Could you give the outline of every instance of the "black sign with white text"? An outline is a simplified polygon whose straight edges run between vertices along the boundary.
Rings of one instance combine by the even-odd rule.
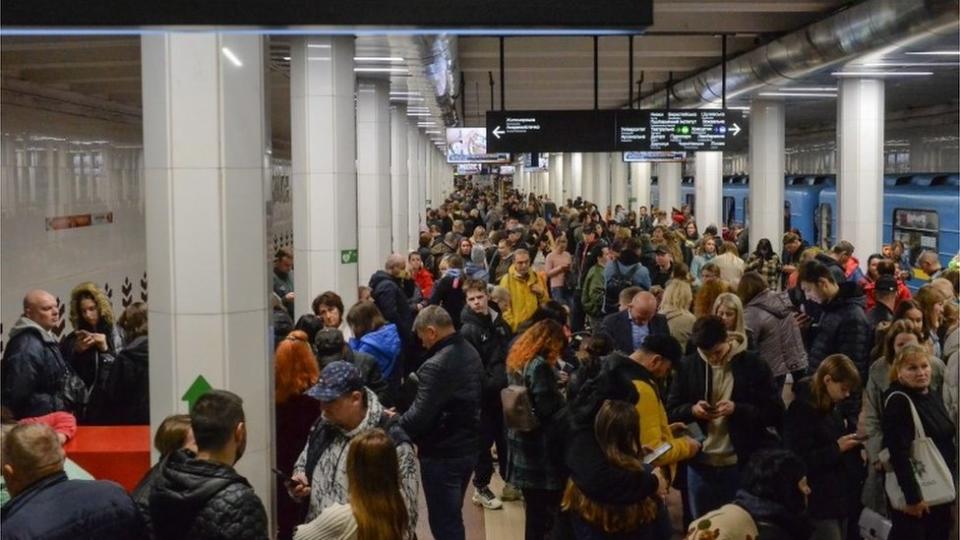
[[[744,152],[748,145],[747,121],[741,111],[714,109],[685,110],[608,110],[562,111],[492,111],[487,113],[487,149],[492,152],[565,152],[665,151],[680,152],[713,151]]]

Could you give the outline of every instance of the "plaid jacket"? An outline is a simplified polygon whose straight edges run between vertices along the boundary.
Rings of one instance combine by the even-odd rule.
[[[529,361],[521,372],[512,372],[508,374],[510,384],[522,384],[527,387],[533,403],[534,411],[540,423],[540,427],[530,432],[519,432],[507,429],[508,455],[508,481],[519,488],[550,490],[562,490],[565,483],[565,474],[562,469],[563,446],[558,439],[565,421],[562,417],[564,399],[559,389],[557,373],[542,357],[538,356]]]
[[[780,277],[782,266],[778,255],[772,254],[770,259],[765,260],[755,254],[751,254],[744,271],[756,271],[760,273],[766,281],[769,288],[773,291],[780,291]]]

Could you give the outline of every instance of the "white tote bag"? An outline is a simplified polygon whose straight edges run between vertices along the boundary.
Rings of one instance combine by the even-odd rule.
[[[915,435],[910,452],[910,462],[923,499],[930,507],[955,501],[956,492],[952,475],[933,440],[927,437],[916,409],[910,397],[902,392],[892,392],[884,404],[885,407],[894,394],[901,394],[909,400],[915,431]],[[907,505],[904,494],[894,472],[888,468],[885,477],[885,490],[893,508],[902,511]],[[885,448],[880,455],[881,461],[889,462],[889,451]]]

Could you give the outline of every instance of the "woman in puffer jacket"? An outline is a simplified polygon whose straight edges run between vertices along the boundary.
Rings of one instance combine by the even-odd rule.
[[[752,336],[758,354],[769,364],[779,388],[783,387],[787,373],[792,373],[795,381],[803,377],[808,366],[807,355],[803,345],[800,329],[796,321],[791,303],[785,292],[778,293],[769,289],[767,279],[755,272],[747,272],[738,285],[737,293],[744,306],[744,319],[746,327]]]
[[[357,302],[349,311],[347,315],[347,321],[354,335],[349,341],[349,346],[353,351],[365,353],[374,357],[384,378],[388,381],[390,395],[395,399],[399,394],[400,379],[403,371],[402,366],[401,353],[402,347],[398,330],[395,324],[386,322],[379,310],[373,302]]]

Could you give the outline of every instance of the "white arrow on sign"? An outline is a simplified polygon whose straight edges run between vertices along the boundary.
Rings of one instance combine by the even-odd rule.
[[[500,126],[496,126],[492,133],[497,139],[500,139],[502,134],[505,132],[501,131]]]
[[[731,131],[732,131],[734,137],[740,133],[741,129],[735,122],[734,124],[733,122]]]

